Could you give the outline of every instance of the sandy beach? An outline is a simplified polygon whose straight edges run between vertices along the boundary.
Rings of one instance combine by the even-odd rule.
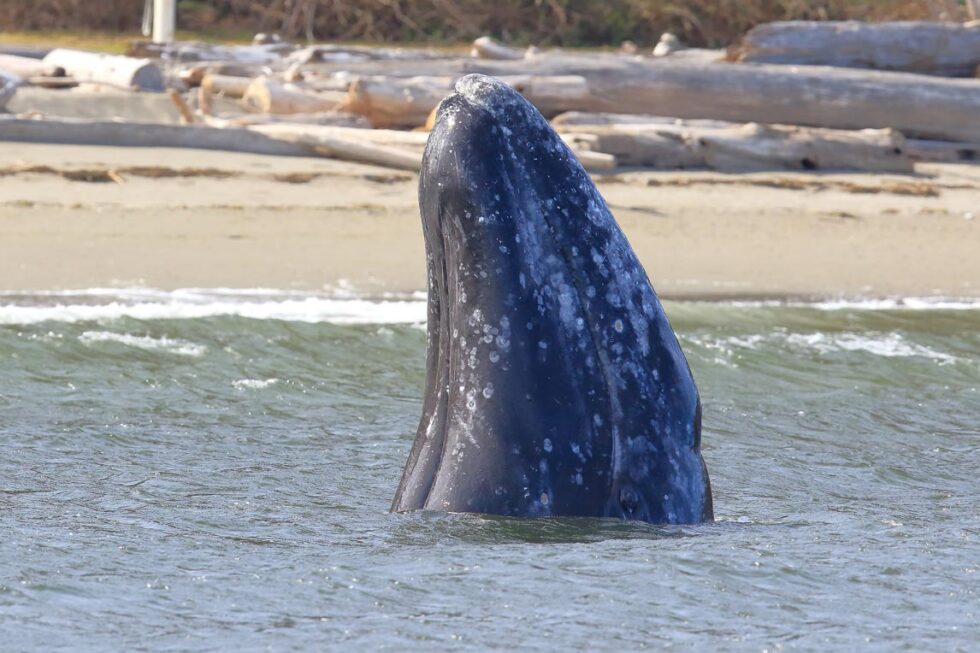
[[[164,289],[202,287],[313,289],[351,288],[368,293],[424,290],[424,253],[416,201],[416,175],[332,160],[266,156],[204,151],[4,143],[0,159],[0,289],[23,290],[145,286]],[[734,175],[705,172],[636,172],[597,178],[599,186],[662,296],[672,298],[980,296],[980,166],[921,164],[917,175],[755,173]]]

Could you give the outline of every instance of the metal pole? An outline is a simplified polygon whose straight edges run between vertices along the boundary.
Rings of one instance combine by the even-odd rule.
[[[176,0],[154,0],[152,32],[152,39],[154,43],[169,43],[175,41],[176,15]]]

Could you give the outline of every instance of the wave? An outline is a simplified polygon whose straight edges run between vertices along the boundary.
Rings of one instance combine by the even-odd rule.
[[[142,320],[172,320],[232,316],[263,320],[277,320],[346,325],[369,324],[424,324],[426,317],[425,292],[365,294],[342,284],[325,292],[255,288],[242,289],[222,288],[191,288],[172,290],[145,288],[94,288],[77,290],[37,291],[0,291],[0,325],[26,325],[49,321],[70,323],[111,321],[126,318]],[[925,298],[882,299],[818,301],[812,303],[792,301],[745,301],[711,302],[715,306],[746,308],[794,307],[829,311],[980,310],[980,299]],[[667,304],[695,306],[706,303],[702,301],[668,301]]]
[[[172,291],[149,289],[109,289],[98,288],[85,290],[0,293],[0,324],[24,325],[50,321],[71,323],[82,322],[102,322],[128,318],[140,320],[171,320],[234,316],[254,319],[329,323],[345,325],[362,324],[402,324],[423,323],[426,318],[426,302],[418,293],[380,295],[374,298],[319,295],[311,292],[262,289],[184,289]]]
[[[86,331],[78,337],[79,341],[87,345],[109,342],[147,350],[160,350],[176,354],[194,357],[199,357],[205,353],[207,349],[205,346],[184,340],[164,337],[155,338],[150,336],[140,336],[124,333],[118,333],[103,331]]]

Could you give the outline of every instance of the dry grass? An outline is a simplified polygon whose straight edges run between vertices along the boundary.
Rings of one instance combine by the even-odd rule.
[[[179,22],[182,27],[226,40],[235,40],[258,31],[278,32],[290,38],[351,41],[460,42],[488,33],[516,43],[575,46],[616,45],[627,38],[643,45],[652,45],[663,31],[672,31],[690,44],[720,46],[734,43],[747,29],[761,22],[786,19],[962,19],[965,15],[963,0],[688,0],[608,0],[600,3],[589,0],[397,0],[179,0]],[[3,0],[0,4],[0,25],[19,30],[58,30],[107,32],[113,34],[138,35],[144,0]],[[91,37],[100,44],[101,35],[82,35],[80,45]],[[9,36],[0,32],[0,43]]]

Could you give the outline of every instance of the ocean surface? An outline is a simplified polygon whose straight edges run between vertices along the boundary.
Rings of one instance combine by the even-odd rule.
[[[95,290],[60,293],[4,293],[0,302],[0,651],[199,651],[430,650],[977,651],[980,633],[980,304],[918,300],[815,304],[666,302],[666,308],[692,366],[704,404],[704,454],[714,487],[715,524],[673,527],[588,519],[515,520],[472,515],[387,513],[419,419],[425,352],[423,297],[364,298],[255,290]]]

